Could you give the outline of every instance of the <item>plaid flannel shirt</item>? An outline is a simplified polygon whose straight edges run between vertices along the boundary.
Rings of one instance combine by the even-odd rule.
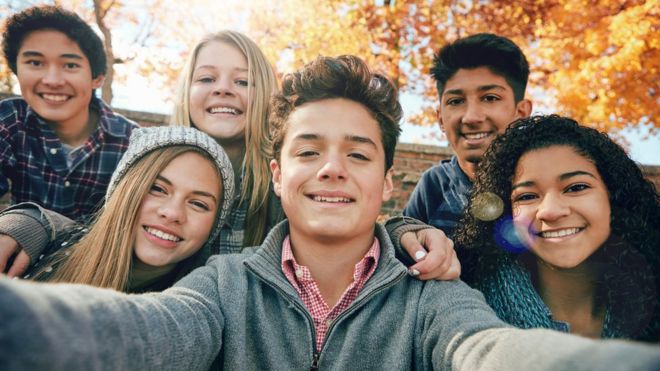
[[[316,332],[316,351],[320,352],[326,334],[333,320],[348,308],[357,297],[360,291],[376,269],[380,255],[380,246],[378,239],[374,238],[374,242],[363,258],[354,266],[353,281],[346,289],[333,308],[329,307],[323,298],[317,284],[308,268],[297,263],[292,250],[289,235],[283,242],[281,263],[282,269],[286,277],[298,293],[303,303],[311,315],[313,320]]]
[[[31,201],[78,221],[86,223],[102,203],[112,174],[121,157],[127,148],[131,131],[138,125],[115,113],[100,99],[93,97],[89,106],[100,114],[97,128],[75,154],[71,167],[68,166],[61,142],[49,125],[32,110],[22,98],[11,98],[0,101],[0,196],[11,190],[12,203]]]

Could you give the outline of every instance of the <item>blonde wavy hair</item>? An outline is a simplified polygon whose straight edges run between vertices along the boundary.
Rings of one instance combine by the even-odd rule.
[[[60,253],[54,259],[53,263],[61,263],[61,265],[48,281],[88,284],[99,287],[111,288],[120,291],[129,291],[133,252],[136,235],[135,229],[142,200],[149,191],[156,178],[173,159],[187,152],[196,152],[213,163],[213,159],[204,150],[188,145],[177,145],[157,149],[147,154],[132,166],[118,183],[104,207],[100,210],[88,232],[82,239],[65,252]],[[222,179],[220,172],[214,164],[218,179]],[[44,272],[38,272],[35,278],[39,277]],[[219,206],[217,212],[221,212]],[[68,252],[69,256],[64,255]]]
[[[269,161],[272,156],[270,130],[268,119],[268,110],[270,97],[277,92],[277,80],[272,67],[259,47],[249,38],[245,35],[235,31],[225,30],[206,36],[195,46],[182,71],[178,89],[175,99],[174,111],[171,117],[171,125],[194,126],[190,117],[190,90],[194,68],[200,50],[210,42],[221,42],[233,46],[242,52],[247,59],[249,79],[248,92],[249,102],[246,115],[247,119],[244,138],[246,151],[242,166],[244,173],[242,186],[240,192],[240,202],[248,202],[244,239],[243,246],[253,246],[261,243],[267,231],[268,215],[268,201],[271,177],[269,165]]]

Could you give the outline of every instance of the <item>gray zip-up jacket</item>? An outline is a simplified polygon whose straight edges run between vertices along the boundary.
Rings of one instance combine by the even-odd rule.
[[[523,330],[506,328],[484,301],[480,293],[459,282],[419,281],[407,276],[405,267],[395,259],[393,248],[382,226],[376,225],[376,234],[381,246],[381,256],[377,269],[350,307],[331,324],[321,349],[314,349],[314,328],[311,317],[280,269],[281,244],[289,230],[286,220],[271,232],[261,248],[238,255],[215,256],[172,288],[160,294],[129,295],[82,286],[66,285],[39,286],[35,283],[0,281],[0,362],[4,369],[112,369],[141,370],[154,369],[203,370],[213,365],[226,370],[407,370],[455,369],[464,370],[507,370],[656,369],[660,364],[660,353],[657,347],[618,341],[599,342],[546,330]]]

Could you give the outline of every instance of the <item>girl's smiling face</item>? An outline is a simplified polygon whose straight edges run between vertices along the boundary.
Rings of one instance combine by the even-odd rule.
[[[514,225],[521,240],[537,257],[546,263],[557,268],[568,269],[577,267],[603,245],[610,235],[610,216],[611,210],[607,188],[593,162],[576,152],[574,148],[564,145],[554,145],[549,147],[533,150],[522,155],[517,164],[512,184],[511,199]]]
[[[189,107],[190,111],[190,117],[195,127],[208,134],[221,143],[236,141],[243,142],[249,99],[249,89],[250,83],[247,59],[239,49],[226,43],[217,41],[211,41],[199,50],[194,67],[190,89]]]

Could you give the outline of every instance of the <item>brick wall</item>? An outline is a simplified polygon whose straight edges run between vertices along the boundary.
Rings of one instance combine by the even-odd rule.
[[[386,215],[398,215],[404,207],[411,193],[419,179],[423,171],[442,160],[451,156],[452,152],[450,148],[437,146],[401,143],[397,147],[394,162],[394,191],[392,199],[383,205],[382,213]],[[167,115],[119,109],[115,110],[143,126],[152,126],[161,125],[169,120]],[[641,166],[642,170],[655,185],[656,189],[660,191],[660,166]],[[7,194],[0,201],[0,209],[6,205],[9,199]],[[9,95],[0,93],[0,99]]]

